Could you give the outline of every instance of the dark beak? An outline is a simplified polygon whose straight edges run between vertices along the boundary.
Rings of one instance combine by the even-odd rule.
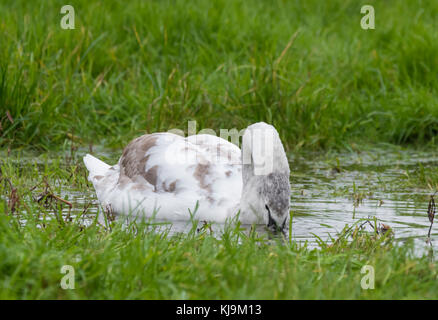
[[[272,217],[270,213],[270,211],[268,211],[268,228],[275,232],[284,232],[285,220],[281,226],[277,224],[273,218]]]
[[[277,228],[277,224],[276,223],[272,217],[269,211],[268,212],[268,219],[269,217],[268,223],[268,227],[271,228]]]

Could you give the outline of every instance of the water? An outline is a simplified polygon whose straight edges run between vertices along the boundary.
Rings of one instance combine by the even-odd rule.
[[[362,218],[375,218],[393,228],[395,240],[402,243],[406,239],[412,238],[421,249],[426,247],[425,242],[430,224],[427,215],[429,197],[433,192],[429,188],[406,185],[406,174],[418,170],[420,164],[425,168],[436,168],[438,163],[438,153],[413,151],[386,147],[358,152],[331,154],[289,154],[291,173],[291,184],[292,188],[291,207],[293,214],[292,236],[294,241],[307,242],[310,247],[317,246],[316,235],[324,240],[334,237],[344,228],[346,224],[350,225]],[[93,189],[86,190],[63,185],[58,195],[71,201],[74,207],[70,213],[72,217],[80,213],[88,206],[87,214],[81,222],[88,225],[100,209]],[[170,227],[170,233],[185,232],[191,229],[191,223],[183,222],[174,222]],[[224,226],[213,224],[212,231],[218,233]],[[431,230],[432,244],[438,237],[438,231]],[[68,214],[69,208],[64,205],[63,214],[65,218]],[[265,232],[265,228],[261,226],[256,229],[259,233]],[[116,159],[118,155],[112,155],[106,157]]]
[[[293,237],[297,240],[315,243],[312,232],[325,240],[341,231],[346,224],[350,225],[359,219],[363,218],[376,217],[378,221],[387,224],[393,229],[395,238],[401,242],[411,237],[420,248],[424,247],[430,223],[427,216],[427,212],[429,197],[432,191],[425,188],[406,187],[406,173],[418,170],[420,162],[424,168],[437,168],[438,160],[438,155],[433,153],[410,151],[390,151],[383,149],[378,149],[360,153],[350,153],[340,154],[335,157],[340,161],[327,161],[326,157],[314,157],[309,161],[309,156],[295,156],[291,162],[293,192],[292,197],[292,209],[295,214],[293,226]],[[432,229],[431,238],[437,238],[438,232]],[[340,170],[333,169],[339,166]]]

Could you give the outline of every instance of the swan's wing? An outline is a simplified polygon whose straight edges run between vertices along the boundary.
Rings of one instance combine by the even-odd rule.
[[[193,135],[186,138],[189,143],[196,146],[197,151],[209,160],[206,164],[197,166],[194,173],[198,180],[200,185],[208,191],[208,198],[210,202],[220,206],[228,206],[239,202],[242,190],[241,153],[240,149],[235,145],[219,137],[202,133],[201,135]]]
[[[223,199],[240,197],[242,183],[241,178],[240,149],[236,146],[223,139],[209,135],[199,135],[186,138],[170,133],[156,133],[142,136],[132,141],[125,149],[119,161],[120,169],[119,185],[136,183],[154,187],[154,192],[161,193],[166,192],[178,195],[182,193],[191,194],[193,198],[199,197],[206,199],[212,203],[218,203]]]
[[[221,163],[222,164],[241,165],[241,152],[239,148],[235,145],[224,139],[216,136],[205,134],[198,135],[193,135],[186,138],[188,142],[196,146],[205,156],[209,158],[210,162],[217,164]]]

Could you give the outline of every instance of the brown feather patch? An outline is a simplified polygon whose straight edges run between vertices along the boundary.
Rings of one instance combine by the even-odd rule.
[[[150,183],[156,187],[157,177],[157,171],[158,167],[154,166],[147,171],[145,171],[147,161],[149,157],[145,155],[152,147],[156,146],[157,138],[153,133],[149,135],[144,135],[135,139],[128,144],[125,148],[123,152],[122,156],[120,160],[120,174],[119,183],[123,176],[126,176],[132,179],[133,178],[138,175],[142,176]]]

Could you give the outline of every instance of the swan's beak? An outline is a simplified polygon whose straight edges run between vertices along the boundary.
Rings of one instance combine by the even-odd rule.
[[[284,220],[282,224],[278,224],[272,217],[269,211],[268,216],[268,223],[267,227],[272,231],[275,233],[277,232],[281,232],[284,233],[284,230],[286,219]]]

